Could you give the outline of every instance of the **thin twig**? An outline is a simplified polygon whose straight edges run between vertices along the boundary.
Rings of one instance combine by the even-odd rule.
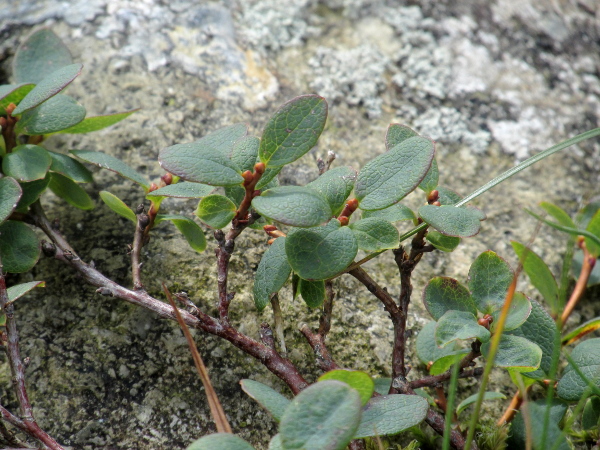
[[[435,385],[449,380],[451,376],[451,371],[447,371],[442,374],[438,375],[433,375],[424,377],[420,379],[409,382],[409,386],[413,389],[436,386]],[[459,374],[459,378],[466,378],[477,377],[481,376],[483,372],[483,368],[479,367],[471,369],[464,370]]]
[[[280,352],[284,357],[287,353],[285,341],[284,330],[283,317],[280,305],[278,293],[275,293],[271,299],[271,304],[273,311],[274,323],[275,329],[275,333],[279,341]]]
[[[141,251],[144,245],[144,237],[145,231],[149,225],[149,217],[144,210],[143,205],[139,205],[136,212],[137,221],[134,234],[134,239],[131,250],[132,277],[133,281],[133,290],[143,290],[144,288],[141,278]]]
[[[586,289],[588,281],[596,262],[596,258],[590,254],[583,241],[581,246],[584,254],[583,257],[583,262],[580,273],[573,291],[565,307],[561,316],[561,323],[564,324],[567,320],[577,304],[582,297]]]
[[[18,339],[19,339],[16,321],[14,314],[14,303],[9,301],[6,283],[1,261],[0,262],[0,306],[6,318],[6,352],[10,369],[14,388],[21,413],[21,418],[16,417],[3,407],[0,411],[3,419],[4,419],[29,435],[37,439],[53,450],[62,450],[63,448],[55,440],[39,427],[33,416],[33,410],[29,400],[25,384],[24,365],[20,355]]]
[[[171,295],[164,282],[162,284],[163,290],[171,306],[186,339],[189,347],[197,370],[207,395],[210,410],[218,432],[221,433],[232,433],[231,427],[228,421],[217,394],[212,385],[208,371],[196,346],[192,336],[175,303]]]
[[[301,333],[304,335],[312,349],[316,357],[316,364],[322,371],[327,372],[333,370],[340,369],[340,366],[334,361],[325,344],[323,336],[317,333],[313,333],[307,324],[302,324],[300,328]]]
[[[318,333],[324,341],[329,332],[331,327],[331,320],[333,308],[333,301],[335,297],[335,292],[333,289],[333,285],[332,281],[325,281],[325,289],[326,293],[322,309],[322,313],[320,318],[319,325]]]

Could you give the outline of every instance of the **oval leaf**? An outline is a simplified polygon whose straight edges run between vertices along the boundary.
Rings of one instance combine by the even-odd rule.
[[[232,150],[231,159],[241,170],[243,172],[247,170],[253,171],[255,163],[257,162],[258,155],[258,151],[260,144],[260,140],[254,136],[245,136],[234,143]]]
[[[278,186],[278,180],[277,176],[282,169],[283,165],[278,167],[267,167],[265,172],[260,179],[256,186],[256,190],[260,190],[265,188],[269,189]]]
[[[354,259],[358,250],[358,246],[353,233],[348,227],[340,227],[340,222],[334,219],[327,226],[308,229],[297,229],[286,238],[286,253],[291,267],[301,278],[309,280],[323,280],[333,276],[345,269]]]
[[[419,188],[425,192],[428,193],[432,191],[437,187],[439,180],[439,171],[437,162],[435,158],[433,158],[431,166],[427,173],[419,185]]]
[[[89,210],[94,208],[94,204],[92,200],[85,190],[84,190],[77,184],[70,179],[58,173],[51,173],[49,187],[55,195],[64,199],[71,205],[84,210]]]
[[[30,35],[19,47],[13,61],[13,73],[16,80],[20,83],[27,82],[36,84],[46,77],[60,68],[72,64],[72,58],[68,49],[56,34],[49,29],[43,28]]]
[[[280,421],[286,409],[291,402],[285,397],[278,392],[262,383],[248,379],[244,379],[240,381],[241,386],[245,393],[256,401],[271,414],[272,417],[278,422]]]
[[[420,136],[415,131],[408,127],[400,124],[394,123],[395,124],[390,124],[387,130],[385,140],[386,149],[388,151],[405,140],[411,137]]]
[[[452,206],[444,206],[424,205],[418,209],[419,216],[426,222],[441,233],[448,236],[461,237],[468,237],[476,235],[480,229],[480,212],[475,210],[464,208],[459,208]]]
[[[435,330],[438,323],[434,321],[429,321],[417,335],[416,342],[416,349],[417,355],[421,362],[426,365],[430,363],[434,362],[443,357],[453,353],[455,349],[455,345],[450,345],[443,348],[438,347],[435,341]]]
[[[514,274],[508,263],[492,251],[487,251],[480,254],[472,264],[469,271],[468,286],[474,301],[478,310],[485,314],[489,314],[503,307],[508,289],[513,280]]]
[[[192,249],[201,254],[206,248],[206,239],[203,231],[197,223],[190,218],[180,215],[162,215],[158,214],[155,222],[159,223],[163,221],[171,221],[182,234]]]
[[[346,167],[339,167],[329,170],[307,185],[321,194],[328,202],[334,215],[339,214],[342,210],[348,197],[353,189],[357,174],[353,168],[345,166]]]
[[[19,115],[41,104],[57,94],[61,91],[77,77],[81,72],[83,64],[70,64],[70,65],[59,68],[46,76],[26,95],[13,112],[14,116]]]
[[[511,244],[531,282],[541,294],[544,299],[554,310],[556,307],[558,299],[558,286],[556,281],[550,270],[546,264],[537,254],[520,243],[516,241],[511,241]]]
[[[265,127],[261,139],[259,154],[260,160],[269,167],[277,167],[286,165],[298,159],[315,146],[326,122],[327,114],[327,103],[324,98],[316,95],[303,95],[295,98],[281,106],[279,110],[273,115]]]
[[[315,281],[311,281],[299,279],[298,286],[298,291],[307,305],[308,307],[315,308],[319,307],[323,304],[325,297],[325,286],[323,280]]]
[[[85,108],[72,98],[65,95],[59,94],[46,101],[37,107],[33,109],[26,111],[18,122],[15,129],[17,133],[29,135],[41,135],[50,134],[72,126],[80,122],[85,118],[86,112]]]
[[[201,198],[207,196],[214,190],[213,186],[206,185],[192,182],[182,182],[169,185],[148,193],[147,198],[156,197],[164,197],[187,198]]]
[[[143,187],[147,190],[149,187],[149,183],[138,173],[120,160],[110,155],[100,152],[84,150],[71,150],[72,153],[79,158],[85,161],[117,173],[122,176],[135,182]]]
[[[572,363],[568,365],[561,379],[558,384],[557,392],[559,397],[571,401],[579,401],[584,392],[589,387],[585,379],[581,377],[580,373],[590,381],[600,390],[600,378],[598,375],[600,372],[600,338],[593,338],[580,343],[573,350],[571,354]],[[573,364],[577,364],[580,374],[573,368]]]
[[[20,273],[28,271],[37,263],[40,253],[40,244],[35,232],[22,222],[8,221],[0,225],[0,259],[2,262],[4,271],[8,273]]]
[[[238,123],[218,129],[195,141],[192,143],[198,148],[205,148],[217,151],[228,158],[231,157],[234,143],[246,136],[248,129],[247,125],[244,123]]]
[[[468,312],[475,316],[477,315],[477,310],[468,290],[455,279],[444,277],[437,277],[430,280],[424,291],[423,298],[424,303],[427,310],[435,320],[439,320],[446,312],[451,310]]]
[[[399,234],[397,229],[389,222],[385,220],[377,218],[366,218],[354,223],[350,225],[350,229],[354,232],[360,249],[369,252],[375,252],[380,250],[396,248],[399,243]]]
[[[99,195],[102,200],[111,210],[125,218],[131,221],[135,224],[137,224],[137,219],[135,214],[133,210],[126,205],[122,200],[113,194],[107,191],[100,191]]]
[[[482,342],[488,342],[491,334],[486,328],[478,324],[476,316],[469,312],[450,310],[445,313],[438,321],[435,331],[435,335],[436,343],[439,347],[443,347],[452,342],[458,340],[463,340],[476,338]]]
[[[343,370],[333,370],[324,374],[318,378],[319,382],[327,380],[337,380],[345,383],[356,390],[360,395],[362,405],[365,406],[373,394],[374,390],[374,383],[372,378],[366,373],[361,371]]]
[[[355,187],[355,194],[360,204],[360,208],[364,210],[376,210],[385,208],[399,201],[416,188],[430,168],[434,153],[434,145],[432,141],[424,138],[415,136],[404,140],[389,151],[375,158],[365,165],[363,169],[359,172]]]
[[[14,148],[12,153],[5,155],[2,161],[2,169],[5,174],[14,178],[20,181],[30,181],[43,179],[50,168],[52,163],[52,159],[47,151],[40,146],[26,144],[28,145],[19,145]]]
[[[458,349],[460,350],[455,350],[450,353],[449,354],[438,359],[429,367],[429,373],[432,375],[439,375],[447,371],[457,362],[463,359],[464,356],[470,352],[466,349]]]
[[[531,313],[532,307],[530,300],[522,292],[516,292],[513,297],[504,326],[504,331],[511,331],[521,326],[527,319]],[[493,320],[490,328],[492,332],[496,330],[497,324],[502,311],[502,309],[498,309],[491,313]]]
[[[76,182],[83,183],[93,182],[92,173],[82,164],[78,161],[66,155],[50,151],[48,152],[52,159],[52,163],[50,167],[51,171],[59,173],[67,177]]]
[[[27,182],[20,183],[21,188],[23,193],[18,205],[16,209],[26,213],[27,207],[37,200],[42,193],[46,190],[50,181],[50,174],[48,173],[44,179]]]
[[[397,203],[386,208],[380,210],[368,211],[363,211],[362,216],[361,214],[362,219],[371,218],[379,218],[385,220],[389,222],[395,222],[407,220],[416,220],[416,217],[413,211],[409,208],[399,203]]]
[[[20,185],[14,178],[8,177],[0,178],[0,223],[4,222],[12,213],[15,210],[22,195],[22,191]]]
[[[523,372],[529,372],[540,367],[542,352],[541,348],[536,344],[523,337],[505,334],[501,336],[494,363],[495,367],[509,368],[516,371]],[[489,342],[482,345],[481,350],[483,355],[487,357],[489,350],[490,343]]]
[[[387,395],[372,398],[363,409],[362,418],[358,429],[355,434],[354,438],[360,438],[393,435],[397,434],[419,424],[425,419],[429,406],[427,400],[417,395],[407,395],[397,394],[395,395]]]
[[[431,230],[427,233],[426,240],[439,250],[446,252],[451,252],[455,250],[460,243],[460,238],[451,236],[446,236],[434,230]]]
[[[185,449],[187,450],[254,450],[254,447],[241,438],[230,433],[217,433],[205,436],[195,441]]]
[[[253,291],[255,304],[258,310],[262,311],[270,301],[273,294],[278,292],[288,279],[291,272],[291,267],[287,260],[285,249],[285,245],[286,237],[278,237],[271,245],[263,255],[256,272]]]
[[[282,417],[279,430],[282,444],[284,449],[295,449],[318,450],[324,449],[337,450],[344,450],[352,438],[359,424],[361,415],[361,408],[360,397],[357,391],[351,388],[347,384],[336,381],[324,381],[310,386],[296,396]]]
[[[226,197],[221,195],[213,194],[202,198],[195,212],[196,216],[210,227],[217,229],[223,228],[229,224],[235,215],[236,211],[236,205]]]
[[[331,209],[327,201],[317,192],[307,187],[293,186],[282,186],[267,190],[259,196],[254,198],[252,202],[253,208],[264,216],[287,225],[298,227],[313,227],[323,223],[329,219],[332,215]]]
[[[94,132],[111,126],[119,122],[140,109],[134,109],[134,110],[123,112],[110,114],[91,117],[86,118],[77,124],[68,128],[60,130],[59,133],[65,133],[76,134]]]

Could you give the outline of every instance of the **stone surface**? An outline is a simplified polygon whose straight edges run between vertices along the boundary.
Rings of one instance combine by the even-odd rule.
[[[465,194],[522,159],[550,145],[597,126],[600,113],[600,13],[594,1],[472,0],[466,2],[341,0],[171,2],[120,0],[74,0],[68,3],[49,0],[0,1],[0,83],[8,83],[15,46],[37,27],[50,26],[65,42],[85,72],[68,90],[94,115],[141,107],[140,111],[114,127],[90,135],[54,136],[47,143],[54,150],[85,149],[107,151],[155,180],[162,174],[155,158],[161,148],[196,139],[224,125],[244,121],[257,136],[275,107],[296,95],[315,91],[328,97],[331,117],[317,148],[281,175],[284,183],[303,184],[316,177],[315,158],[331,150],[340,155],[335,164],[349,164],[357,168],[384,151],[383,140],[388,123],[401,122],[436,140],[442,184]],[[136,307],[98,295],[58,262],[44,260],[21,280],[45,279],[48,288],[17,303],[24,355],[31,358],[27,376],[36,413],[43,427],[71,448],[160,449],[182,448],[213,429],[203,392],[178,327]],[[537,165],[474,202],[489,215],[479,236],[465,241],[453,254],[431,253],[416,270],[409,326],[416,333],[427,320],[419,296],[428,278],[435,275],[453,276],[465,283],[468,267],[478,253],[491,248],[516,266],[509,240],[529,241],[536,225],[523,210],[545,199],[572,211],[598,191],[600,160],[599,141],[576,146]],[[350,277],[337,279],[338,298],[330,341],[332,354],[342,365],[382,376],[389,375],[391,326],[381,306]],[[246,376],[287,391],[264,368],[229,345],[197,332],[196,338],[235,431],[262,449],[277,427],[267,414],[240,391],[238,381]],[[172,226],[161,225],[144,251],[144,279],[150,292],[160,297],[159,281],[184,290],[207,312],[215,313],[214,239],[203,255],[194,254]],[[132,225],[111,214],[100,202],[93,212],[76,211],[50,195],[44,200],[51,217],[61,218],[61,229],[86,261],[93,260],[102,272],[126,285],[131,283],[126,245],[132,240]],[[260,321],[273,321],[269,312],[254,313],[251,278],[265,248],[266,238],[256,231],[240,239],[232,265],[231,290],[237,292],[232,309],[233,321],[246,333],[257,338]],[[318,313],[292,301],[288,287],[281,294],[290,357],[312,381],[318,374],[311,353],[297,331],[299,321],[317,325]],[[143,193],[111,172],[98,171],[90,194],[106,188],[133,206],[143,201]],[[543,227],[533,246],[557,274],[563,245],[559,234]],[[367,270],[395,296],[400,290],[390,254],[368,263]],[[583,303],[578,319],[598,316],[597,289]],[[163,207],[174,213],[192,214],[194,202],[168,200]],[[5,366],[0,374],[10,409],[15,407]],[[498,389],[512,396],[505,379],[498,376]],[[416,208],[424,199],[414,194],[405,201]],[[535,298],[535,293],[524,277],[520,287]],[[413,373],[421,369],[415,358]]]

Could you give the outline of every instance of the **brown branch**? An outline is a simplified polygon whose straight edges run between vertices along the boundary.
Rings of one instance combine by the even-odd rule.
[[[445,420],[443,416],[431,408],[429,408],[425,421],[433,430],[441,436],[444,436],[445,424]],[[394,378],[392,384],[392,388],[399,394],[417,395],[403,376],[399,376]],[[465,439],[460,432],[452,429],[450,437],[450,443],[453,448],[463,450],[465,446]],[[477,450],[478,448],[474,441],[471,446],[471,450]]]
[[[37,201],[31,206],[32,217],[39,228],[45,233],[55,246],[54,253],[55,258],[69,265],[79,273],[87,283],[98,288],[96,292],[121,299],[154,312],[160,317],[172,320],[176,319],[172,308],[164,302],[152,297],[143,291],[136,291],[130,290],[110,280],[93,267],[80,259],[65,239],[52,225],[45,215],[40,205]],[[197,311],[195,315],[179,310],[186,324],[190,327],[199,329],[228,341],[241,350],[260,361],[268,369],[286,383],[295,395],[309,385],[291,362],[272,349],[247,336],[230,326],[223,326],[219,321],[203,312]]]
[[[144,241],[145,231],[149,226],[150,219],[144,210],[144,205],[138,205],[136,212],[137,221],[134,234],[134,239],[131,250],[131,262],[132,268],[133,290],[143,290],[144,288],[141,278],[141,251],[145,243]]]
[[[244,178],[243,186],[245,190],[245,195],[239,207],[233,222],[239,221],[243,221],[247,219],[248,212],[251,205],[252,200],[256,194],[255,193],[255,188],[258,182],[266,170],[266,165],[261,162],[254,165],[254,173],[247,171],[242,174]]]
[[[316,357],[316,364],[322,371],[327,372],[333,370],[340,369],[340,366],[334,361],[325,344],[323,336],[317,333],[313,333],[307,324],[302,324],[300,328],[301,333],[304,335],[312,349]]]
[[[233,433],[217,394],[212,385],[208,371],[196,346],[192,336],[181,315],[171,295],[164,282],[162,284],[164,293],[167,297],[188,344],[197,370],[206,392],[210,410],[218,432],[221,433]]]
[[[421,388],[426,387],[431,387],[448,380],[451,378],[451,371],[447,371],[442,374],[438,375],[433,375],[424,377],[420,379],[409,382],[409,386],[413,389]],[[480,377],[483,373],[483,368],[480,367],[462,371],[459,373],[458,378],[463,378]]]
[[[6,352],[12,377],[13,386],[15,391],[21,414],[21,418],[16,417],[3,407],[0,411],[3,419],[7,421],[22,431],[40,441],[53,450],[63,450],[63,447],[58,444],[55,440],[39,427],[33,416],[33,410],[29,400],[26,388],[24,371],[25,367],[20,355],[18,339],[19,339],[16,321],[14,314],[14,306],[13,302],[9,302],[6,283],[1,261],[0,262],[0,306],[6,318]]]

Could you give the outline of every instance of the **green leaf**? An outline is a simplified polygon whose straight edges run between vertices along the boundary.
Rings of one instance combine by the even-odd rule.
[[[443,314],[438,321],[435,331],[436,344],[440,347],[444,347],[448,344],[457,340],[475,339],[485,342],[489,341],[490,333],[486,328],[478,324],[476,316],[469,312],[450,310]]]
[[[432,244],[436,249],[446,252],[452,252],[457,248],[460,243],[460,238],[451,236],[446,236],[434,230],[430,230],[426,236],[426,240]]]
[[[581,374],[594,384],[598,388],[600,388],[600,338],[592,338],[578,344],[573,350],[571,354],[572,362],[567,367],[561,379],[558,384],[557,393],[559,397],[569,401],[578,401],[582,396],[588,385],[584,378],[574,369],[573,364],[576,364]]]
[[[231,222],[236,213],[236,205],[226,197],[218,194],[213,194],[202,198],[199,203],[195,213],[198,218],[212,228],[219,229],[223,228]]]
[[[138,109],[128,111],[85,118],[84,120],[75,125],[57,132],[64,133],[76,134],[94,132],[111,126],[121,121],[135,112],[140,111]]]
[[[102,200],[111,210],[125,218],[131,221],[135,224],[137,224],[137,218],[133,210],[126,205],[122,200],[113,194],[107,191],[100,191],[99,194]]]
[[[578,326],[570,332],[564,335],[561,340],[563,346],[568,345],[578,340],[582,337],[592,332],[600,329],[600,317],[596,317]]]
[[[442,357],[434,361],[434,362],[429,368],[429,373],[432,375],[439,375],[447,371],[457,362],[463,359],[465,355],[469,354],[469,349],[459,349],[453,351],[448,355]]]
[[[439,200],[442,206],[449,206],[458,204],[462,198],[458,193],[451,189],[442,186],[438,186],[437,188],[439,195],[438,202]]]
[[[267,189],[278,186],[278,181],[277,177],[281,170],[282,170],[283,166],[277,167],[267,167],[265,172],[260,179],[256,186],[257,190]],[[275,186],[272,185],[272,182],[274,182]]]
[[[326,122],[327,114],[327,103],[324,98],[316,95],[304,95],[295,98],[281,106],[278,111],[274,114],[266,125],[262,135],[259,151],[260,160],[270,167],[277,167],[286,165],[298,159],[315,146]]]
[[[48,151],[48,152],[52,159],[52,163],[50,167],[51,171],[59,173],[67,177],[76,182],[83,183],[93,182],[92,173],[82,164],[78,161],[64,154]]]
[[[195,441],[186,448],[186,450],[254,450],[254,447],[241,438],[230,433],[214,433],[216,434],[207,435]]]
[[[529,277],[531,282],[541,294],[547,303],[551,306],[554,311],[558,300],[558,286],[554,277],[545,263],[537,254],[520,243],[516,241],[511,241],[512,247],[522,263],[524,271]]]
[[[594,215],[586,227],[586,231],[594,235],[600,239],[600,209]],[[586,235],[585,240],[586,246],[591,255],[592,255],[597,259],[600,255],[600,244],[598,240],[594,240],[587,236]]]
[[[526,407],[521,409],[511,424],[509,437],[507,441],[508,446],[506,448],[513,450],[525,450],[531,448],[534,450],[572,450],[565,436],[561,431],[559,425],[567,410],[567,405],[557,399],[553,399],[550,406],[549,423],[545,423],[546,414],[548,406],[546,399],[541,399],[534,402],[528,402]],[[526,427],[529,427],[530,444],[526,444],[527,438]],[[527,426],[525,423],[524,414],[527,414]]]
[[[463,237],[470,237],[476,235],[480,229],[480,213],[474,210],[465,208],[460,208],[452,206],[444,206],[424,205],[419,208],[418,213],[421,218],[430,225],[441,233],[448,236]]]
[[[89,210],[94,208],[94,204],[87,192],[69,178],[57,173],[51,173],[49,187],[55,195],[64,199],[71,205],[84,210]]]
[[[509,368],[516,371],[523,372],[530,372],[539,368],[542,357],[542,350],[537,344],[523,337],[513,335],[505,334],[501,336],[494,363],[495,367]],[[482,353],[486,358],[489,351],[490,342],[483,344],[481,348]]]
[[[584,430],[598,430],[600,427],[600,397],[594,396],[589,398],[583,410],[581,423]]]
[[[30,181],[43,179],[50,168],[52,163],[52,159],[48,152],[43,148],[36,145],[27,145],[19,145],[14,148],[12,153],[5,155],[2,161],[2,169],[5,175],[13,177],[19,181]]]
[[[206,248],[206,239],[203,231],[196,222],[186,216],[171,214],[158,214],[156,220],[157,224],[163,221],[170,221],[182,234],[192,249],[201,254]]]
[[[240,381],[241,388],[245,393],[257,402],[270,413],[273,418],[278,422],[280,421],[286,409],[291,402],[285,397],[278,392],[262,383],[248,379],[244,379]]]
[[[374,392],[374,383],[372,378],[367,373],[360,371],[339,369],[330,371],[320,376],[317,381],[321,382],[327,380],[336,380],[347,384],[358,392],[363,406],[367,404]]]
[[[17,123],[15,129],[18,134],[35,135],[42,135],[54,133],[74,125],[80,122],[85,118],[86,112],[85,108],[74,99],[66,95],[58,94],[49,99],[40,105],[23,113],[21,118]]]
[[[238,209],[245,196],[246,191],[243,187],[239,186],[231,186],[229,187],[225,187],[224,190],[225,196],[235,204]]]
[[[325,297],[325,288],[324,281],[320,280],[316,281],[311,281],[299,279],[298,286],[298,290],[303,299],[308,307],[315,308],[319,307],[323,304]]]
[[[149,183],[138,173],[120,160],[110,155],[100,152],[84,150],[71,150],[72,153],[79,158],[95,165],[115,172],[124,177],[133,181],[143,187],[147,190],[149,187]]]
[[[382,436],[394,435],[406,430],[421,423],[426,417],[429,407],[427,400],[417,395],[407,395],[398,394],[394,395],[387,395],[372,398],[363,409],[362,418],[358,429],[353,437],[358,438]]]
[[[380,210],[364,211],[361,216],[363,219],[376,217],[391,222],[395,222],[407,220],[416,220],[416,217],[413,211],[409,208],[399,203],[397,203],[385,208]]]
[[[271,245],[263,255],[254,278],[254,286],[253,291],[256,308],[261,312],[270,301],[273,294],[278,292],[286,282],[291,272],[291,267],[287,260],[285,249],[286,237],[278,237]]]
[[[472,264],[469,271],[468,287],[478,310],[485,314],[489,314],[501,308],[504,304],[508,289],[513,280],[514,274],[510,266],[507,262],[492,251],[487,251],[480,254]]]
[[[26,182],[20,183],[23,194],[16,209],[23,212],[26,212],[26,208],[37,200],[44,191],[45,191],[49,184],[50,180],[50,173],[48,173],[45,178],[41,180],[37,180],[30,182]]]
[[[600,202],[592,202],[585,205],[578,213],[576,219],[577,226],[580,228],[586,228],[592,218],[600,209]]]
[[[374,391],[380,394],[381,395],[388,395],[392,382],[392,378],[381,377],[379,378],[375,378],[373,379],[374,383]]]
[[[400,124],[395,123],[389,125],[386,133],[385,142],[386,150],[390,150],[405,140],[412,137],[419,136],[415,131],[408,127]]]
[[[423,179],[420,183],[418,187],[425,192],[428,193],[432,191],[437,187],[439,180],[439,171],[437,162],[434,156],[431,166],[429,170]]]
[[[33,89],[35,85],[30,83],[23,83],[19,84],[9,85],[4,85],[0,86],[0,115],[6,115],[6,108],[12,103],[17,104]]]
[[[435,320],[439,320],[446,312],[451,310],[468,312],[475,316],[477,315],[477,310],[474,302],[468,290],[456,280],[448,277],[434,277],[427,285],[424,291],[423,300],[426,308],[431,315]]]
[[[323,223],[332,217],[331,209],[326,199],[313,189],[307,187],[293,186],[282,186],[264,191],[260,196],[254,198],[251,206],[264,216],[287,225],[298,227],[313,227]]]
[[[577,226],[570,217],[564,210],[557,206],[551,203],[547,202],[541,202],[540,207],[544,209],[547,213],[555,219],[561,224],[568,227],[576,228]]]
[[[169,147],[160,151],[159,156],[159,162],[163,169],[188,181],[202,183],[215,186],[232,186],[242,184],[243,180],[240,169],[226,156],[219,150],[209,147],[205,147],[201,140],[196,142],[188,144],[180,144]]]
[[[76,78],[81,72],[83,64],[72,64],[60,68],[51,73],[46,76],[26,95],[13,112],[13,116],[21,115],[25,112],[34,108],[43,103],[60,92]]]
[[[358,392],[344,383],[332,380],[313,384],[296,396],[285,412],[281,420],[279,431],[283,448],[290,449],[320,450],[324,449],[337,450],[344,450],[352,438],[359,424],[361,415],[361,404]]]
[[[238,123],[218,129],[212,132],[198,140],[194,141],[192,144],[199,148],[205,148],[217,151],[228,158],[232,157],[232,151],[235,143],[247,135],[248,128],[245,123]]]
[[[457,406],[456,410],[456,414],[459,414],[465,410],[469,406],[477,401],[478,394],[473,394],[464,400]],[[483,400],[485,401],[487,400],[506,399],[505,395],[499,392],[492,392],[488,391],[484,393]]]
[[[271,440],[269,443],[268,450],[284,450],[281,442],[281,438],[280,434],[276,434]]]
[[[355,187],[355,194],[360,204],[360,208],[364,210],[376,210],[385,208],[399,201],[416,188],[430,168],[434,153],[434,145],[432,141],[421,137],[416,136],[404,140],[389,151],[379,156],[367,163],[358,175]]]
[[[22,195],[22,191],[20,185],[14,178],[9,177],[0,178],[0,223],[4,222],[12,213],[15,210]]]
[[[19,47],[13,61],[13,74],[18,83],[27,82],[36,84],[58,69],[72,64],[72,59],[69,50],[55,33],[49,29],[43,28],[30,35]]]
[[[7,290],[7,294],[9,303],[11,303],[15,301],[33,289],[37,287],[45,287],[45,281],[31,281],[33,282],[28,282],[9,287]]]
[[[360,249],[369,252],[373,252],[386,249],[390,249],[398,247],[399,241],[399,234],[397,229],[389,222],[385,220],[377,218],[367,218],[358,221],[350,225],[350,229],[354,232]]]
[[[357,174],[353,168],[346,166],[331,169],[321,175],[315,180],[306,186],[315,190],[323,196],[328,202],[334,215],[339,214],[342,210],[348,197],[353,189]]]
[[[292,269],[302,278],[308,280],[324,280],[337,274],[351,264],[358,250],[358,246],[353,233],[348,227],[341,227],[339,220],[333,219],[328,225],[309,229],[297,229],[286,238],[286,253]]]
[[[516,292],[513,297],[504,326],[504,331],[511,331],[521,326],[526,321],[530,314],[532,309],[531,301],[527,297],[526,295],[520,292]],[[502,311],[501,307],[491,313],[493,320],[490,328],[493,333],[496,329]]]
[[[574,254],[572,262],[572,274],[576,281],[578,280],[580,275],[583,263],[583,258],[584,254],[582,250],[577,250]],[[596,263],[594,266],[590,275],[586,286],[588,287],[595,286],[600,284],[600,263]]]
[[[34,231],[22,222],[12,221],[9,220],[0,225],[0,259],[3,265],[4,271],[8,273],[20,273],[28,271],[37,263],[40,252],[40,243]]]
[[[214,186],[212,186],[191,182],[179,182],[181,183],[172,184],[148,193],[146,197],[150,198],[153,197],[164,197],[187,198],[201,198],[207,196],[214,190]]]
[[[438,347],[435,341],[435,330],[438,323],[434,321],[429,321],[422,329],[417,336],[416,341],[416,349],[417,355],[421,362],[426,365],[448,355],[452,354],[457,347],[453,345],[450,345],[443,348]]]
[[[231,159],[241,170],[243,172],[247,170],[253,172],[255,163],[257,162],[258,155],[258,151],[260,144],[260,140],[254,136],[245,136],[236,141],[233,145]]]
[[[522,374],[530,378],[542,379],[547,377],[551,368],[555,342],[555,335],[557,332],[556,324],[552,318],[539,303],[531,300],[532,309],[529,316],[523,325],[516,329],[509,332],[510,335],[521,336],[536,344],[541,348],[543,353],[541,364],[537,371]]]

